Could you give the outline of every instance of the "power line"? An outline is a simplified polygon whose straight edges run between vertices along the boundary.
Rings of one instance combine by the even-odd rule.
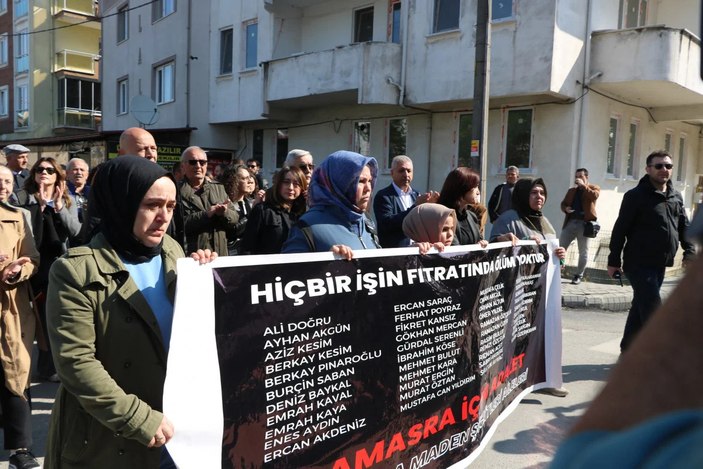
[[[19,37],[25,35],[31,35],[56,31],[95,22],[95,18],[94,19],[86,20],[76,23],[68,25],[60,26],[44,29],[25,32],[7,34],[7,36]],[[95,17],[99,20],[101,20],[115,16],[153,4],[162,0],[151,0],[131,8],[121,9],[114,13],[108,15]]]

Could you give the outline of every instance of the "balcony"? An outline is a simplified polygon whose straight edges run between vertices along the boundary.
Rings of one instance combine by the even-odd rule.
[[[100,29],[100,23],[98,18],[99,14],[99,7],[98,2],[91,0],[54,0],[53,9],[53,14],[56,19],[71,24],[79,24],[83,26],[96,29]],[[86,21],[94,18],[94,21]]]
[[[659,26],[617,30],[597,31],[592,34],[592,50],[590,75],[594,76],[589,85],[593,89],[624,100],[629,103],[649,108],[657,121],[678,120],[703,120],[703,82],[700,77],[700,39],[688,31]]]
[[[15,57],[15,69],[14,71],[16,75],[27,73],[29,70],[29,55],[23,55]]]
[[[69,127],[78,128],[97,129],[101,122],[101,111],[79,109],[66,107],[68,108],[61,108],[57,110],[57,123],[56,127]]]
[[[400,82],[401,48],[400,44],[367,42],[338,47],[334,49],[300,54],[264,63],[264,96],[269,108],[295,109],[334,104],[397,104],[398,90],[388,81]]]
[[[94,75],[96,71],[96,61],[100,58],[97,55],[83,52],[68,50],[63,50],[56,53],[56,62],[54,68],[54,72],[63,71],[69,71],[87,74]]]

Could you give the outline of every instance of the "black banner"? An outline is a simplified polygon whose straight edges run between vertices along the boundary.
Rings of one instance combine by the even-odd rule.
[[[219,362],[224,422],[222,467],[230,468],[387,468],[447,467],[470,457],[500,415],[525,389],[545,381],[545,311],[550,260],[546,245],[530,245],[449,254],[411,255],[341,260],[213,268],[216,343]]]

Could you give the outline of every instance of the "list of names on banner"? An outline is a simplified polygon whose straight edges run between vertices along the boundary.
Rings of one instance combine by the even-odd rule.
[[[505,336],[505,326],[508,319],[508,314],[505,309],[504,287],[503,283],[497,283],[480,291],[478,300],[479,302],[479,319],[481,327],[481,336],[479,350],[479,367],[482,375],[495,363],[501,360],[503,353],[502,347]]]
[[[450,392],[474,379],[474,376],[458,380],[454,371],[457,360],[458,347],[457,340],[465,331],[467,319],[457,320],[457,313],[461,311],[461,303],[453,303],[452,297],[441,297],[433,299],[395,305],[395,334],[399,377],[399,400],[401,412],[415,407]]]
[[[536,327],[529,323],[526,318],[526,311],[530,310],[536,294],[537,290],[531,287],[542,276],[538,274],[519,278],[516,284],[515,297],[515,306],[512,335],[513,342],[518,338],[522,337],[535,331]]]
[[[351,331],[351,324],[335,324],[331,316],[295,322],[282,323],[264,330],[266,419],[266,428],[264,446],[264,461],[269,462],[337,436],[354,431],[366,425],[366,418],[355,418],[349,422],[346,415],[353,397],[353,390],[350,378],[356,373],[355,366],[361,362],[381,358],[382,351],[378,350],[355,353],[352,346],[340,344],[342,338]]]

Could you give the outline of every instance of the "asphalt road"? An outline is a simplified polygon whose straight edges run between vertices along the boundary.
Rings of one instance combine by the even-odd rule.
[[[559,443],[566,432],[602,387],[619,354],[619,343],[626,316],[626,312],[609,312],[600,310],[563,309],[563,371],[565,386],[570,392],[564,399],[545,394],[534,393],[526,397],[514,412],[501,423],[487,446],[471,467],[480,469],[521,468],[537,469],[547,467]],[[34,454],[43,461],[49,417],[54,396],[58,385],[51,383],[34,383],[31,388],[33,404],[33,416]],[[7,456],[3,455],[0,469],[8,469]]]

